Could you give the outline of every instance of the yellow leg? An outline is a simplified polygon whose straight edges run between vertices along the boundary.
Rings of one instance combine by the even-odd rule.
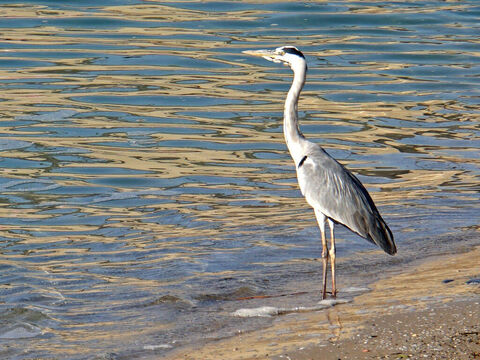
[[[328,272],[328,259],[329,255],[327,242],[325,234],[325,223],[326,217],[319,211],[315,210],[315,212],[321,233],[322,247],[322,252],[323,274],[323,279],[322,286],[323,284],[322,290],[323,288],[322,295],[322,299],[325,299],[327,294],[326,287]]]
[[[329,250],[329,254],[331,261],[331,267],[332,289],[332,294],[335,299],[337,293],[335,279],[335,268],[336,250],[335,246],[334,227],[334,223],[332,220],[328,219],[328,223],[330,228],[330,235],[331,245]]]

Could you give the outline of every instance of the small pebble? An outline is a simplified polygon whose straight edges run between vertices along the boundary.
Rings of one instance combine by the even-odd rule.
[[[452,282],[455,280],[453,279],[446,279],[441,282],[445,284],[448,283]]]
[[[480,284],[480,278],[473,278],[475,279],[471,279],[467,281],[466,280],[466,284],[470,284],[468,285],[475,284]]]

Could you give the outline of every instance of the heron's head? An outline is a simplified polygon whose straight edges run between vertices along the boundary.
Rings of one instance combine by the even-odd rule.
[[[304,55],[297,48],[293,46],[285,46],[274,49],[276,50],[249,50],[243,51],[243,53],[254,56],[258,56],[270,61],[277,63],[282,63],[289,66],[294,70],[298,66],[306,67],[306,63]]]

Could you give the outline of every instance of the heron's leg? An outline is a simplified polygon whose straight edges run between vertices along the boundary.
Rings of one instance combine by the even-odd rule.
[[[326,299],[326,287],[328,271],[328,247],[326,238],[325,233],[325,222],[326,218],[324,214],[317,210],[315,210],[315,214],[318,222],[321,233],[322,247],[322,252],[323,274],[323,278],[322,287],[323,291],[322,295],[322,299]]]
[[[329,229],[330,227],[330,233],[331,245],[329,251],[330,258],[331,262],[331,267],[332,289],[332,293],[333,297],[336,297],[336,293],[337,293],[336,289],[335,276],[335,268],[336,250],[335,246],[334,227],[334,222],[330,219],[328,219]]]

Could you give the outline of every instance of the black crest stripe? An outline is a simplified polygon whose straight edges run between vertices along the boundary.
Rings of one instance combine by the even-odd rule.
[[[283,47],[283,51],[290,54],[296,55],[300,57],[305,59],[305,58],[302,52],[301,52],[297,49],[293,47]]]
[[[298,168],[300,168],[303,164],[307,158],[307,156],[304,156],[299,163]]]

